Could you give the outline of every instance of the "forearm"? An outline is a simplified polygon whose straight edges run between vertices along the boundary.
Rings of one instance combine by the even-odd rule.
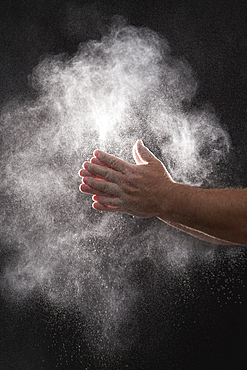
[[[194,237],[203,241],[204,241],[219,245],[239,245],[239,243],[235,243],[220,239],[204,233],[200,231],[188,227],[181,224],[179,224],[168,222],[166,221],[167,224]]]
[[[181,184],[174,184],[169,193],[166,199],[161,200],[159,213],[158,217],[162,220],[175,227],[201,239],[210,241],[214,243],[227,245],[236,244],[247,245],[247,189],[207,189],[197,188]]]

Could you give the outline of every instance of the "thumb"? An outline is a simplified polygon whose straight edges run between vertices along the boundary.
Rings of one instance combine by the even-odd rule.
[[[135,160],[136,164],[140,165],[141,164],[146,164],[152,162],[153,160],[157,160],[157,159],[148,148],[145,147],[142,141],[143,140],[137,140],[133,148],[133,156]]]

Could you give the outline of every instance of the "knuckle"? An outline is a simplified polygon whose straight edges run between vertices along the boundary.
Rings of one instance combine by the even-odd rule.
[[[108,192],[109,191],[109,187],[107,183],[108,182],[102,181],[102,186],[101,190],[104,192]]]
[[[110,181],[111,179],[111,174],[109,170],[105,170],[104,175],[105,180]]]

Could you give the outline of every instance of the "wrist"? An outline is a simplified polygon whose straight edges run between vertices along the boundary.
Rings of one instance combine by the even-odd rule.
[[[166,186],[166,191],[160,203],[159,211],[157,217],[167,222],[181,223],[181,219],[188,218],[188,221],[190,221],[189,215],[185,212],[186,204],[186,200],[188,197],[192,197],[193,190],[194,188],[188,185],[183,184],[175,182],[172,182],[168,188]]]

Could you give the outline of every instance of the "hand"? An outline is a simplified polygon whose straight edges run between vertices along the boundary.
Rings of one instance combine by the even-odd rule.
[[[168,193],[174,182],[171,178],[165,167],[143,144],[139,139],[133,147],[133,154],[136,164],[131,164],[116,157],[99,150],[94,151],[94,156],[90,162],[83,163],[83,169],[79,171],[79,175],[83,178],[83,182],[80,188],[81,192],[88,193],[93,195],[93,208],[97,210],[111,212],[123,212],[136,216],[146,218],[155,216],[158,217],[162,212],[164,215],[164,201],[168,200]]]

